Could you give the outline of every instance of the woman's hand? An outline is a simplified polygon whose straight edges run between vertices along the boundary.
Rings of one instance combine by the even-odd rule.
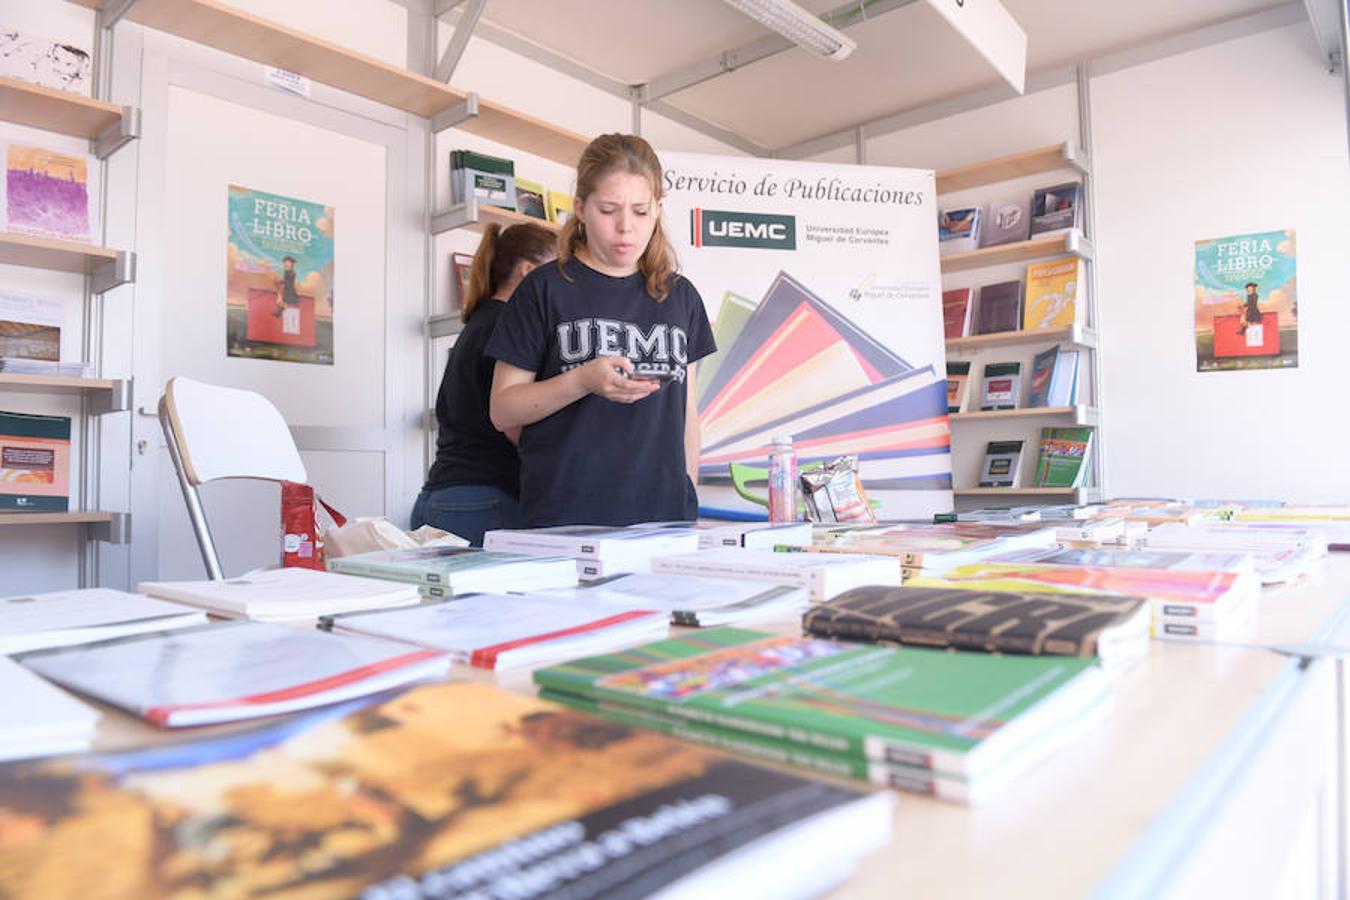
[[[648,396],[661,388],[658,381],[634,379],[630,377],[634,370],[633,363],[624,356],[600,356],[578,368],[582,383],[587,391],[615,402],[631,404]]]

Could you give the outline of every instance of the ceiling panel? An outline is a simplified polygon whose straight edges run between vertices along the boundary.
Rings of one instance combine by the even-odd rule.
[[[796,47],[664,98],[694,116],[730,129],[765,146],[779,148],[872,119],[1003,83],[990,67],[922,0],[848,28],[860,47],[844,62],[824,61]],[[722,53],[770,33],[720,0],[533,0],[490,0],[483,17],[496,25],[623,83],[639,84],[716,58]],[[1300,0],[1139,0],[1127,4],[1102,0],[1002,0],[1028,35],[1028,72],[1045,71],[1275,7],[1299,5]],[[802,4],[818,14],[843,5],[841,0],[803,0]],[[542,7],[552,14],[546,19],[539,15]]]

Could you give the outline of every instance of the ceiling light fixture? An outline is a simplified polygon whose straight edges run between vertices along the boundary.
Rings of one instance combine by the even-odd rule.
[[[854,40],[790,0],[724,0],[731,6],[803,48],[829,59],[838,61],[848,57],[857,46]]]

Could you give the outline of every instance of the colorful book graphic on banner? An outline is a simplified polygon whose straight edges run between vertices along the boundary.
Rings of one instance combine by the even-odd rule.
[[[71,421],[69,417],[0,412],[0,511],[66,512],[69,505]]]
[[[709,384],[701,411],[714,401],[750,360],[802,304],[809,305],[846,341],[873,382],[910,370],[912,366],[870,336],[787,273],[781,271],[775,278],[728,352],[726,358]]]
[[[1080,298],[1084,281],[1084,261],[1078,257],[1067,257],[1047,262],[1031,264],[1027,270],[1023,328],[1029,331],[1068,327],[1079,321]]]
[[[698,398],[701,407],[706,395],[708,386],[715,377],[727,354],[748,321],[756,306],[754,301],[728,290],[724,294],[713,324],[713,332],[718,351],[698,363]]]
[[[6,195],[6,229],[11,232],[50,239],[89,243],[91,239],[88,157],[10,143],[7,148]]]
[[[1086,483],[1094,430],[1090,427],[1043,428],[1036,471],[1036,487],[1079,488]]]
[[[774,434],[792,433],[799,463],[830,459],[849,452],[859,455],[861,473],[868,487],[903,489],[940,489],[950,486],[950,430],[946,412],[946,384],[929,365],[819,404],[704,449],[700,472],[707,479],[726,475],[728,461],[758,462],[766,457]]]

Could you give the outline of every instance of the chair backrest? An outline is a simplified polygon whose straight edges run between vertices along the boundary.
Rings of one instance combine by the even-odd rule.
[[[249,478],[306,483],[307,473],[287,425],[274,404],[256,392],[212,385],[181,377],[169,378],[159,404],[159,417],[196,539],[209,577],[220,581],[224,576],[196,486],[223,478]]]
[[[184,474],[193,486],[223,478],[253,478],[304,483],[307,479],[305,468],[286,423],[274,404],[256,392],[208,384],[179,376],[167,381],[162,404],[162,414],[167,417],[166,439],[172,433],[182,460]]]

